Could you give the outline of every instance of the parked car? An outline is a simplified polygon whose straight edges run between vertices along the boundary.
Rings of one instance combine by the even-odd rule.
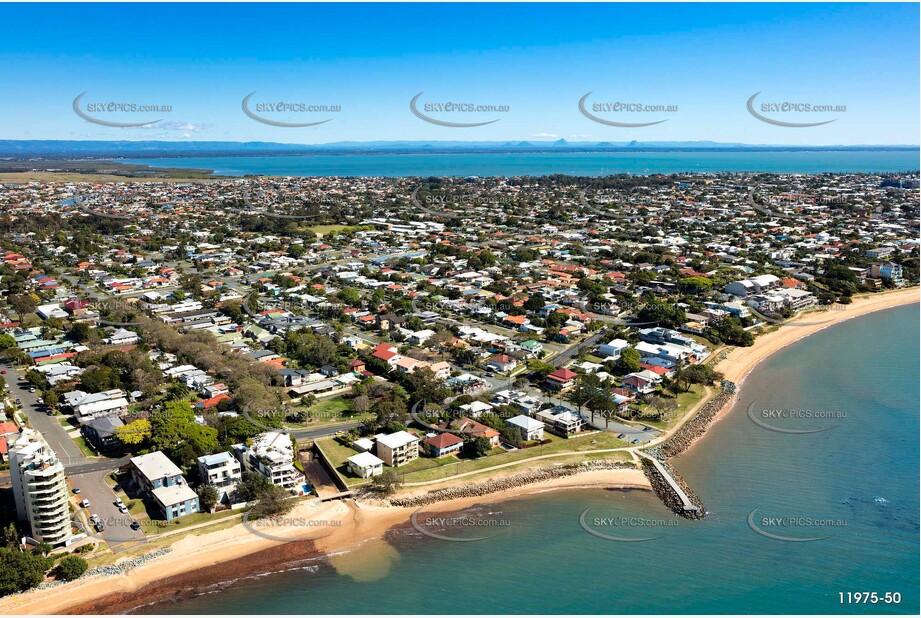
[[[83,499],[80,504],[82,508],[88,508],[90,505],[90,501],[87,499]]]
[[[117,484],[113,486],[113,491],[117,492],[122,490],[122,487],[119,485],[121,484]]]
[[[125,506],[123,500],[120,498],[116,498],[116,499],[114,502],[115,505],[120,508],[121,507]]]
[[[76,487],[75,486],[72,490],[73,494],[75,494],[75,495],[80,493],[80,488]]]
[[[130,525],[131,529],[136,531],[140,529],[140,524],[136,521],[132,521],[132,522]]]
[[[7,372],[5,369],[4,370],[0,370],[0,374],[1,374],[5,375]]]
[[[127,506],[123,505],[121,505],[120,507],[119,505],[119,510],[122,514],[126,514],[128,513],[128,509]]]

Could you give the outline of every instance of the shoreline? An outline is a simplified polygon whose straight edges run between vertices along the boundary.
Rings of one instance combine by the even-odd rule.
[[[687,447],[676,458],[691,450],[708,435],[709,429],[725,417],[733,409],[745,380],[758,366],[776,353],[810,336],[829,328],[867,314],[921,302],[921,289],[914,287],[857,297],[841,310],[820,313],[814,312],[793,319],[774,331],[759,337],[754,346],[745,348],[732,348],[726,358],[717,362],[715,368],[723,373],[725,378],[735,383],[737,390],[713,417],[707,426],[707,430],[693,439]]]
[[[270,540],[247,532],[242,524],[226,529],[200,535],[191,534],[170,545],[172,552],[122,575],[101,575],[42,590],[34,590],[0,599],[0,613],[50,614],[55,613],[111,613],[118,610],[127,611],[153,601],[161,602],[228,581],[221,574],[237,574],[232,578],[239,579],[240,568],[278,570],[279,566],[311,561],[353,550],[365,542],[381,538],[392,528],[405,525],[415,508],[338,501],[326,503],[313,500],[299,503],[286,517],[321,519],[340,522],[331,534],[311,539],[298,538],[304,529],[274,532],[286,540]],[[806,314],[757,339],[753,347],[732,349],[715,367],[739,387],[756,367],[775,353],[819,331],[862,315],[919,302],[919,288],[910,288],[857,298],[841,310]],[[424,508],[441,512],[464,510],[475,505],[501,502],[537,493],[567,489],[650,489],[650,484],[640,469],[623,468],[591,471],[537,482],[481,496],[470,496],[433,503]],[[736,399],[734,395],[711,418],[704,429],[677,457],[694,447],[714,425],[733,409]],[[142,598],[148,601],[143,603],[132,602]]]
[[[773,332],[760,336],[756,341],[756,345],[746,348],[732,348],[726,358],[717,362],[715,368],[723,372],[726,379],[735,383],[737,390],[713,417],[707,426],[707,430],[693,439],[687,447],[676,458],[689,451],[707,436],[709,429],[725,417],[733,409],[742,386],[747,378],[758,366],[776,353],[816,333],[858,317],[876,312],[921,302],[921,289],[914,287],[906,289],[894,290],[870,295],[857,297],[852,303],[841,310],[821,313],[809,313],[791,320]]]

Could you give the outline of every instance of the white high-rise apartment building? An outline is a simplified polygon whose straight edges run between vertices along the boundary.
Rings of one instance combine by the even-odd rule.
[[[9,450],[10,470],[15,503],[18,517],[28,522],[31,528],[31,538],[57,546],[68,545],[73,539],[71,518],[68,505],[68,489],[65,478],[64,467],[40,433],[24,427],[21,434],[11,442]]]

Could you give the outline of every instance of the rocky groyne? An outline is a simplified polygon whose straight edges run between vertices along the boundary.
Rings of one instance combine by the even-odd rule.
[[[531,471],[505,478],[491,480],[480,483],[432,491],[422,495],[389,499],[389,505],[400,507],[418,507],[454,499],[485,496],[493,493],[517,489],[529,484],[575,475],[584,472],[614,469],[635,469],[635,465],[631,462],[625,462],[600,460],[573,464],[565,464]]]
[[[725,406],[732,400],[734,393],[726,390],[723,391],[705,403],[695,416],[684,424],[674,435],[659,445],[660,460],[666,460],[676,456],[687,450],[694,440],[703,435],[714,419]]]
[[[697,413],[667,440],[644,451],[650,456],[658,460],[687,497],[699,510],[689,510],[672,487],[650,460],[643,459],[643,470],[655,492],[670,510],[683,517],[691,519],[700,519],[706,516],[706,511],[701,499],[669,464],[670,459],[686,451],[695,440],[704,434],[709,426],[724,407],[730,404],[736,391],[736,384],[724,380],[721,392],[706,402]]]

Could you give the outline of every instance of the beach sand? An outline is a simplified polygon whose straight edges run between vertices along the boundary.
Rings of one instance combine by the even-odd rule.
[[[36,590],[0,599],[0,614],[118,613],[154,602],[165,602],[206,591],[221,582],[294,568],[317,557],[351,551],[363,544],[382,537],[391,528],[405,524],[415,509],[377,506],[340,501],[323,503],[313,500],[299,503],[284,519],[292,525],[266,528],[258,527],[254,522],[204,534],[191,534],[171,545],[171,552],[144,564],[126,574],[115,576],[98,576],[43,590]],[[650,488],[641,470],[629,469],[593,471],[527,485],[506,492],[442,502],[425,507],[426,512],[459,511],[476,505],[502,501],[536,492],[581,488]],[[252,528],[278,538],[277,540],[254,534]]]
[[[146,563],[124,575],[93,577],[45,590],[36,590],[0,599],[0,614],[119,613],[150,602],[161,602],[206,590],[218,582],[226,582],[240,577],[292,568],[320,556],[352,551],[363,543],[382,538],[391,527],[405,525],[414,509],[377,506],[338,501],[324,503],[315,500],[302,502],[286,517],[288,521],[314,522],[261,530],[281,539],[276,540],[255,534],[243,524],[215,532],[187,536],[171,545],[171,553]],[[919,289],[914,288],[854,299],[853,303],[836,310],[804,315],[773,332],[760,336],[751,348],[733,348],[717,367],[727,379],[740,384],[757,365],[771,355],[796,341],[835,324],[872,312],[919,301]],[[650,488],[641,470],[621,469],[595,471],[554,479],[484,496],[447,501],[426,507],[427,511],[457,511],[479,504],[496,502],[537,492],[570,488]],[[731,409],[727,404],[714,421]],[[315,522],[328,524],[320,529]]]

